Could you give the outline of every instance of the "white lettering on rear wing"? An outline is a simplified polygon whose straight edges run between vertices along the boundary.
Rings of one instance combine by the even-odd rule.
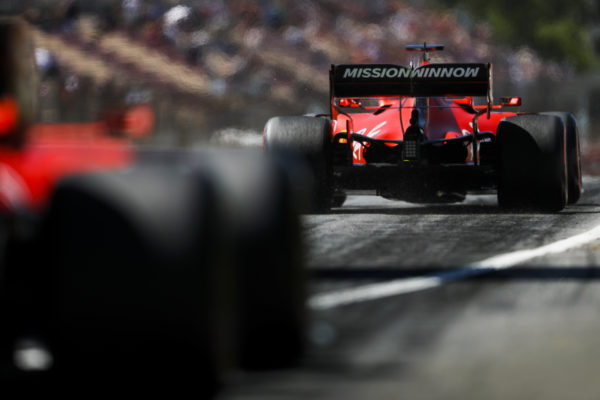
[[[382,65],[345,65],[333,66],[330,76],[334,95],[338,97],[391,95],[422,96],[464,95],[477,96],[487,96],[491,81],[489,64],[428,64],[414,69],[395,65],[384,64]]]

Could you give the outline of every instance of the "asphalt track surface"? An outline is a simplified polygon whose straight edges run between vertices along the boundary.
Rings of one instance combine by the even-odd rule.
[[[304,215],[303,221],[310,280],[308,351],[300,366],[289,370],[232,374],[219,399],[578,399],[599,399],[600,395],[600,236],[596,227],[600,225],[600,178],[585,177],[585,193],[578,203],[558,213],[506,212],[498,209],[495,196],[469,196],[463,204],[424,206],[386,200],[372,196],[351,196],[342,207],[324,215]]]

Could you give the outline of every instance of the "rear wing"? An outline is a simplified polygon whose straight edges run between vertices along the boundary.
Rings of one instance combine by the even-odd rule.
[[[401,66],[389,64],[372,64],[332,65],[330,71],[330,81],[331,97],[407,96],[416,97],[441,96],[486,96],[490,104],[492,97],[491,64],[475,63],[444,63],[442,64],[429,64],[414,68],[408,68]]]

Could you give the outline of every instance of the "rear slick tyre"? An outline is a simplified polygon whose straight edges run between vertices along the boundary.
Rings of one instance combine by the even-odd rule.
[[[562,210],[567,204],[566,140],[564,124],[559,117],[548,115],[527,114],[506,118],[498,125],[499,177],[498,188],[498,203],[503,208],[521,208],[534,209],[546,212],[556,212]]]
[[[299,214],[295,205],[293,182],[288,180],[288,174],[280,164],[260,153],[237,151],[224,151],[219,153],[199,152],[191,163],[192,169],[205,176],[212,182],[219,200],[222,224],[228,235],[227,241],[232,251],[230,255],[235,266],[237,341],[239,363],[241,368],[247,370],[263,370],[296,366],[305,351],[304,334],[306,327],[305,303],[306,299],[306,275],[303,262]]]
[[[298,116],[294,117],[275,117],[270,119],[265,126],[263,137],[265,152],[276,153],[300,157],[309,167],[314,177],[312,210],[319,212],[328,212],[333,205],[334,198],[333,181],[333,171],[331,159],[331,122],[328,118]]]
[[[580,149],[579,134],[576,120],[573,114],[566,112],[548,112],[543,115],[552,115],[560,117],[565,125],[566,135],[567,168],[568,180],[568,204],[574,204],[578,202],[581,196],[583,190]]]
[[[148,394],[169,390],[209,399],[219,387],[220,366],[223,362],[216,352],[221,347],[215,326],[220,326],[228,311],[220,309],[220,316],[215,315],[215,288],[221,286],[217,276],[222,269],[214,249],[220,247],[215,210],[215,200],[207,181],[162,169],[134,168],[126,171],[79,175],[62,180],[54,193],[40,235],[40,252],[45,258],[39,274],[47,277],[47,327],[55,363],[52,371],[56,390],[100,389],[109,393],[115,390]]]

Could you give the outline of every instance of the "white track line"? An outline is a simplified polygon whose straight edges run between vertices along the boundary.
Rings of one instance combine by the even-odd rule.
[[[447,283],[488,273],[512,267],[531,259],[547,255],[560,253],[584,245],[600,238],[600,225],[588,231],[538,248],[516,251],[495,256],[470,264],[462,268],[425,276],[405,279],[399,279],[386,282],[365,285],[322,294],[317,294],[310,298],[308,304],[310,308],[317,310],[323,310],[345,305],[425,290],[441,286]]]

